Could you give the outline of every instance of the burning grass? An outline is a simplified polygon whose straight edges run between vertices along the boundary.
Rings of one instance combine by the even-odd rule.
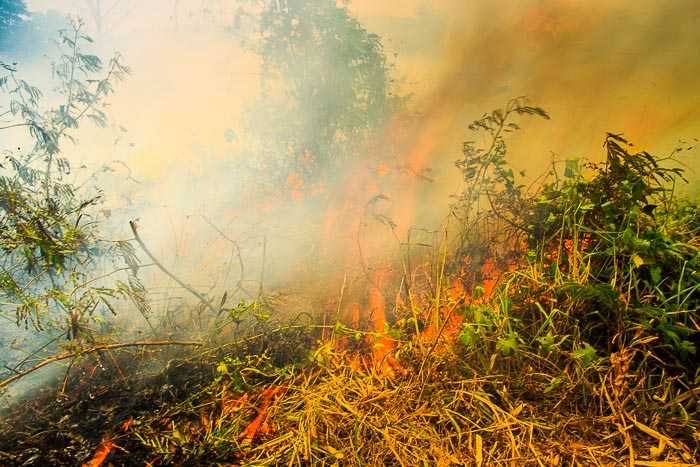
[[[336,323],[329,315],[341,316],[345,283],[331,313],[314,320],[255,324],[246,338],[209,338],[192,352],[162,352],[158,371],[143,347],[100,348],[82,359],[63,382],[59,400],[54,393],[17,405],[3,423],[0,460],[6,464],[169,465],[597,465],[663,466],[696,465],[700,457],[700,371],[696,354],[700,329],[700,221],[696,202],[678,199],[673,188],[683,172],[665,168],[649,153],[634,153],[620,135],[607,135],[607,164],[587,166],[588,173],[569,160],[564,174],[530,192],[517,185],[504,160],[505,144],[502,135],[511,114],[547,115],[516,100],[507,109],[487,115],[473,126],[490,132],[494,141],[486,152],[465,144],[465,160],[459,163],[472,187],[459,201],[461,235],[450,262],[446,240],[432,249],[444,253],[421,265],[407,254],[400,266],[382,272],[381,281],[365,270],[367,297],[345,297],[352,323]],[[244,310],[256,310],[255,317],[267,316],[264,303],[226,310],[237,330]],[[91,379],[84,376],[97,364],[106,369]]]
[[[615,455],[609,447],[597,446],[593,439],[567,434],[559,439],[556,435],[557,425],[545,414],[538,415],[537,407],[521,402],[514,406],[499,400],[488,390],[503,385],[504,377],[466,378],[445,374],[452,365],[448,361],[434,362],[430,370],[409,372],[409,376],[391,380],[371,367],[357,371],[344,364],[342,359],[312,373],[301,382],[289,387],[286,395],[269,414],[269,423],[276,429],[247,454],[246,462],[270,465],[306,465],[310,464],[373,465],[475,465],[556,463],[563,458],[601,458]],[[587,447],[589,452],[577,452],[576,444]]]
[[[580,400],[580,395],[602,393],[606,388],[588,388],[572,374],[557,374],[566,381],[555,391],[537,391],[538,385],[554,376],[532,367],[514,365],[505,358],[502,372],[495,358],[493,369],[473,369],[474,355],[466,359],[456,346],[441,345],[428,356],[416,348],[400,347],[399,361],[406,372],[391,378],[378,366],[326,344],[316,349],[306,362],[274,363],[270,356],[271,348],[254,357],[245,349],[224,355],[209,349],[198,354],[167,359],[166,370],[147,376],[132,369],[125,378],[104,374],[98,379],[76,382],[76,390],[68,398],[45,405],[32,400],[16,412],[11,425],[3,425],[4,439],[0,452],[6,465],[63,464],[116,465],[432,465],[629,465],[632,452],[637,465],[685,465],[697,458],[692,442],[681,431],[668,435],[668,423],[657,423],[655,429],[639,421],[644,414],[599,412],[592,403]]]

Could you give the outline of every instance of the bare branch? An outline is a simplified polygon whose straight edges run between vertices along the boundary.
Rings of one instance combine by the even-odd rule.
[[[150,251],[138,234],[136,225],[134,221],[130,221],[129,223],[135,239],[145,253],[159,269],[172,279],[179,285],[199,299],[203,304],[215,314],[218,314],[218,312],[206,297],[189,286],[179,279],[159,262]]]
[[[87,349],[66,352],[52,356],[25,370],[17,373],[15,375],[0,382],[0,389],[39,369],[52,363],[104,350],[111,350],[130,347],[155,346],[166,346],[170,345],[179,346],[193,346],[197,347],[205,345],[201,342],[197,341],[173,341],[164,340],[160,341],[140,341],[127,343],[109,344],[96,345]]]

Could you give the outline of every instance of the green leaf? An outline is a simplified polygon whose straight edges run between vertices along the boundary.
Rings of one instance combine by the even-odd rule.
[[[565,162],[565,167],[564,176],[568,178],[573,178],[579,175],[580,173],[578,159],[567,159]]]
[[[552,378],[548,386],[544,389],[543,393],[548,393],[552,391],[557,389],[561,384],[563,382],[563,378],[561,377],[556,377]]]
[[[474,329],[470,325],[466,324],[463,328],[459,335],[459,339],[462,344],[466,347],[470,348],[475,345],[477,340],[478,336]]]
[[[694,356],[696,355],[696,349],[695,345],[691,342],[686,340],[682,340],[678,345],[678,350],[682,357],[686,358],[691,355]]]
[[[496,345],[497,350],[506,356],[513,355],[517,354],[518,350],[518,337],[516,333],[512,332],[505,337],[498,338]]]
[[[578,349],[574,351],[573,355],[575,359],[579,360],[584,368],[587,368],[598,359],[596,349],[589,344],[584,342],[583,346]]]
[[[548,333],[547,335],[539,337],[536,339],[540,346],[541,350],[545,353],[549,353],[553,348],[556,340],[556,336],[554,336]]]

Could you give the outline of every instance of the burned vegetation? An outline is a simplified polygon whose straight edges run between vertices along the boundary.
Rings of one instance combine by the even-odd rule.
[[[550,120],[550,114],[520,97],[472,122],[455,166],[463,183],[451,199],[449,213],[438,230],[412,228],[414,200],[433,178],[399,155],[386,164],[372,152],[399,139],[390,116],[408,100],[392,93],[389,69],[378,36],[369,33],[342,6],[321,2],[261,2],[261,10],[238,14],[237,23],[257,13],[263,39],[253,47],[274,80],[282,80],[290,99],[283,108],[264,94],[248,120],[284,118],[296,112],[315,117],[294,123],[273,138],[268,127],[258,127],[257,163],[249,173],[272,173],[257,195],[309,200],[317,216],[305,220],[317,228],[303,273],[291,268],[285,284],[266,284],[266,256],[274,251],[271,239],[254,237],[262,256],[261,265],[251,265],[242,240],[230,237],[213,219],[203,221],[229,248],[238,278],[220,295],[183,280],[142,236],[136,219],[123,219],[128,238],[108,238],[102,188],[70,183],[71,165],[60,150],[84,122],[106,124],[106,100],[129,71],[118,55],[107,63],[85,51],[92,43],[79,21],[59,36],[63,51],[54,67],[59,105],[43,107],[42,92],[22,79],[17,64],[1,63],[0,85],[7,99],[0,131],[21,127],[32,141],[30,150],[6,149],[0,171],[0,307],[6,326],[19,329],[25,340],[10,335],[0,389],[8,392],[0,423],[0,465],[445,465],[695,465],[700,459],[700,375],[697,348],[700,343],[700,211],[697,199],[682,195],[683,157],[694,149],[687,143],[663,157],[638,149],[620,134],[605,134],[600,158],[556,160],[536,179],[516,172],[509,158],[510,135],[537,119]],[[141,275],[146,267],[171,280],[188,299],[159,309]],[[385,209],[394,200],[371,186],[390,171],[399,173],[400,209]],[[346,38],[342,75],[328,73],[322,60],[333,57],[327,42]],[[331,110],[313,107],[319,93],[342,95]],[[310,69],[299,65],[303,47],[315,60]],[[12,387],[35,377],[23,394],[11,394]],[[343,237],[341,254],[326,247]],[[319,79],[312,83],[301,78],[311,72]],[[121,312],[137,318],[120,322]]]

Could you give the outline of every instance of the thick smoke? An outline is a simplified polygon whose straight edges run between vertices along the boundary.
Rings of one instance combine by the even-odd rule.
[[[516,96],[526,95],[552,114],[552,122],[532,122],[511,140],[513,163],[533,176],[544,170],[553,156],[599,158],[604,132],[620,132],[650,151],[670,152],[679,138],[697,137],[700,59],[693,52],[700,37],[700,4],[692,0],[673,3],[626,1],[549,1],[502,2],[353,1],[347,7],[369,31],[379,34],[388,60],[392,94],[408,98],[385,116],[347,156],[358,161],[338,165],[342,170],[317,187],[330,200],[331,212],[323,212],[306,185],[303,196],[294,196],[295,177],[277,178],[263,170],[268,161],[285,155],[260,150],[276,136],[310,115],[280,115],[276,121],[251,118],[257,104],[281,91],[280,77],[266,81],[268,71],[250,45],[260,40],[259,24],[248,6],[255,2],[187,1],[118,2],[35,0],[27,3],[33,11],[55,10],[84,18],[103,56],[119,50],[134,73],[112,96],[109,129],[82,128],[77,146],[65,148],[83,178],[94,171],[107,196],[108,234],[117,238],[130,238],[128,220],[137,218],[141,234],[156,256],[186,282],[215,298],[234,288],[241,297],[257,295],[262,284],[271,290],[306,281],[309,288],[337,293],[337,280],[344,272],[381,263],[380,256],[395,256],[397,244],[411,226],[437,229],[448,211],[449,195],[460,189],[458,172],[452,168],[471,120]],[[156,303],[171,304],[187,296],[157,270],[150,267],[141,273]],[[41,50],[42,57],[32,57],[29,80],[44,84],[50,53]],[[319,108],[333,108],[336,95],[317,97]],[[329,75],[338,73],[331,56],[324,64]],[[289,196],[269,196],[276,185]],[[297,3],[278,1],[280,9]],[[319,76],[304,77],[311,83]]]

